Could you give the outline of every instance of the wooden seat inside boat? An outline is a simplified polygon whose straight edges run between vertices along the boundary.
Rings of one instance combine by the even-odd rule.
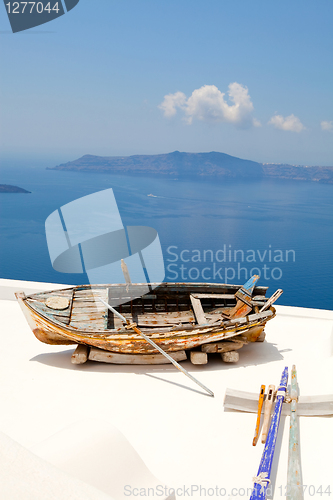
[[[107,328],[108,320],[108,308],[98,299],[100,298],[107,302],[108,298],[108,289],[104,287],[83,288],[77,287],[74,291],[71,315],[69,325],[78,328],[86,330],[104,330]]]
[[[42,292],[30,295],[26,300],[29,305],[41,314],[67,325],[69,324],[71,315],[73,293],[73,289],[57,290],[55,294],[54,291],[48,292]]]

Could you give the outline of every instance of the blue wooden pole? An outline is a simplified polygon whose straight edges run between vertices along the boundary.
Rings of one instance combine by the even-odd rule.
[[[258,471],[257,476],[253,479],[254,485],[250,500],[265,500],[268,486],[270,482],[271,469],[275,448],[278,430],[281,416],[282,406],[284,400],[287,387],[288,375],[288,367],[284,367],[286,368],[283,370],[279,388],[278,387],[275,406],[272,418],[265,445]]]

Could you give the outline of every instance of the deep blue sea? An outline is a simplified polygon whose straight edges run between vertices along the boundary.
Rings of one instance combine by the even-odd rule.
[[[93,173],[83,173],[46,170],[44,166],[26,167],[18,162],[13,166],[2,164],[0,183],[17,185],[28,190],[32,194],[0,194],[0,277],[4,278],[74,284],[88,283],[85,274],[62,274],[52,269],[45,237],[45,221],[49,214],[63,205],[80,197],[112,187],[124,225],[140,225],[151,226],[157,230],[163,250],[166,272],[165,281],[194,281],[223,282],[241,284],[253,273],[262,275],[259,284],[270,287],[266,295],[270,295],[278,288],[285,290],[278,304],[329,309],[333,308],[332,280],[333,274],[333,186],[311,182],[275,180],[193,180],[138,177]]]

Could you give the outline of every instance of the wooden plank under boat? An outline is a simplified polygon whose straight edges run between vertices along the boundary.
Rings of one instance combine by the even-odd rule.
[[[231,313],[235,308],[238,298],[234,295],[242,288],[238,285],[197,283],[163,283],[156,288],[152,283],[153,292],[137,298],[141,287],[147,288],[147,284],[82,285],[60,290],[38,293],[27,296],[22,291],[15,294],[35,336],[41,341],[48,344],[83,344],[115,353],[146,355],[157,353],[156,349],[131,329],[125,327],[120,319],[101,302],[99,298],[110,304],[128,320],[137,324],[141,331],[151,338],[160,347],[167,352],[190,350],[212,342],[219,342],[230,339],[243,342],[256,341],[263,330],[266,323],[275,316],[275,309],[271,306],[259,313],[268,300],[265,296],[267,288],[253,285],[250,312],[244,317],[233,317]],[[127,296],[129,301],[123,303]]]

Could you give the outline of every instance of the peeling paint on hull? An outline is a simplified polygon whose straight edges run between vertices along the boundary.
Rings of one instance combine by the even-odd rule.
[[[88,287],[85,296],[90,312],[84,309],[84,321],[77,326],[73,326],[75,309],[80,302],[75,297],[74,291],[78,294],[84,287],[76,287],[68,290],[74,295],[70,305],[72,309],[67,313],[63,312],[62,321],[59,320],[59,313],[52,311],[48,313],[44,306],[45,300],[52,294],[59,295],[59,291],[37,294],[27,297],[21,292],[16,295],[25,316],[31,328],[37,339],[44,343],[57,345],[66,344],[85,344],[116,353],[131,354],[154,354],[158,352],[139,335],[133,331],[125,329],[122,325],[116,329],[98,328],[94,329],[94,325],[103,320],[106,326],[107,318],[103,312],[92,306],[93,300],[89,304],[90,295],[87,299]],[[163,326],[155,326],[157,318],[163,318],[163,312],[151,313],[151,317],[155,318],[150,329],[147,324],[143,330],[145,334],[152,338],[157,345],[167,352],[173,352],[192,349],[206,343],[219,341],[242,335],[248,337],[248,341],[255,341],[267,321],[275,317],[275,309],[272,307],[260,315],[256,314],[249,315],[245,318],[238,318],[236,322],[223,322],[218,315],[206,325],[198,325],[191,323],[184,324],[175,322],[178,317],[184,321],[185,313],[193,317],[193,312],[189,311],[174,313],[168,311],[170,324],[168,329],[166,321],[162,321]],[[98,293],[103,293],[107,286],[98,286]],[[191,284],[186,284],[185,290]],[[81,302],[79,307],[82,312]],[[67,289],[66,294],[70,294]]]

